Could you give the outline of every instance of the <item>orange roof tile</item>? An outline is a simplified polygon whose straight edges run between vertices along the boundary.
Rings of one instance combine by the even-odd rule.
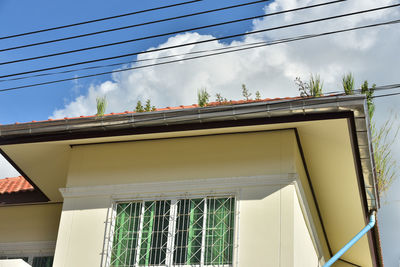
[[[0,194],[7,194],[26,191],[33,191],[34,187],[22,176],[17,176],[19,177],[16,177],[0,179]]]
[[[229,100],[225,102],[209,102],[206,107],[214,106],[227,105],[244,104],[258,102],[265,102],[282,101],[302,99],[309,98],[313,97],[305,97],[297,96],[295,97],[273,98],[269,98],[254,100],[256,99],[244,100]],[[153,111],[181,110],[182,109],[196,108],[201,107],[197,104],[190,105],[182,105],[174,107],[157,108]],[[83,118],[92,118],[97,116],[95,115],[87,115],[89,116],[66,117],[59,119],[48,119],[47,121],[69,120]],[[126,111],[122,112],[105,114],[102,116],[108,116],[117,115],[137,113],[134,111]],[[320,97],[326,97],[333,96],[344,95],[344,93],[340,94],[335,94],[323,95]],[[38,121],[24,122],[26,123],[30,123],[43,122],[47,120],[41,120],[43,121]],[[15,124],[20,124],[20,122],[15,122]]]

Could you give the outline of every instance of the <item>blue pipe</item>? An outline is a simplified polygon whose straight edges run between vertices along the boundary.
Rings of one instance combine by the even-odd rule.
[[[376,212],[372,212],[372,213],[370,216],[370,222],[354,237],[327,262],[325,264],[323,267],[329,267],[334,263],[350,248],[365,234],[372,228],[373,228],[376,222],[375,213]]]

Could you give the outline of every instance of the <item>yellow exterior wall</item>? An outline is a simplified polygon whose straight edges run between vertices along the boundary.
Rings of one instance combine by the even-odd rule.
[[[293,248],[294,253],[293,258],[293,266],[296,267],[314,266],[318,266],[319,260],[318,256],[316,252],[317,248],[315,248],[308,229],[305,220],[297,195],[294,191],[293,194]]]
[[[10,206],[0,207],[0,242],[3,243],[24,242],[43,241],[56,241],[60,218],[62,205],[60,204],[45,204],[39,205]]]
[[[293,158],[293,148],[294,142],[292,130],[267,132],[196,137],[117,143],[81,146],[72,147],[67,183],[67,187],[131,183],[212,178],[220,177],[247,176],[269,174],[293,173],[295,169]]]
[[[237,195],[238,201],[237,211],[239,220],[236,221],[238,225],[237,248],[234,252],[236,256],[234,262],[236,267],[261,267],[278,266],[282,267],[303,266],[311,262],[315,266],[318,261],[318,257],[310,239],[309,233],[305,225],[303,215],[300,209],[294,185],[280,186],[260,186],[245,188]],[[106,221],[111,203],[111,197],[99,197],[89,198],[74,198],[66,199],[62,215],[56,250],[54,267],[79,266],[101,266],[103,252],[105,252]]]
[[[168,139],[122,142],[118,143],[81,145],[90,142],[122,141],[131,138],[145,138],[131,136],[73,141],[69,140],[56,142],[10,145],[2,147],[41,189],[54,201],[63,201],[58,188],[89,187],[107,185],[120,185],[140,183],[150,183],[231,177],[295,173],[299,175],[315,228],[321,245],[317,248],[324,253],[325,259],[329,258],[328,249],[299,152],[296,145],[293,130],[277,130],[268,132],[229,134],[210,136],[179,138],[171,138],[176,133],[169,133]],[[294,127],[298,130],[313,185],[330,245],[334,253],[339,249],[366,224],[361,198],[359,194],[347,119],[332,120],[269,125],[256,128],[246,127],[229,131],[240,130],[247,131],[288,127]],[[105,238],[98,234],[103,227],[111,201],[109,196],[96,199],[100,206],[90,204],[93,198],[66,199],[64,204],[60,230],[58,234],[60,251],[70,261],[81,252],[73,245],[73,240],[80,240],[87,246]],[[368,239],[364,237],[344,255],[344,259],[362,266],[372,266]],[[264,205],[269,207],[271,213],[275,212],[271,203],[276,203],[276,193],[282,191],[278,190],[263,198],[246,200],[248,208],[257,210]],[[92,262],[97,262],[100,253],[100,242],[92,252],[92,257],[87,258]],[[89,238],[84,240],[78,238],[82,233],[82,228],[87,230]],[[292,230],[287,230],[279,241],[285,240],[286,233],[290,238]],[[296,251],[295,244],[287,243],[289,248]],[[160,136],[147,135],[146,138],[159,138]],[[48,168],[41,168],[43,162],[47,162]],[[33,225],[40,225],[34,218]],[[297,261],[288,257],[287,262]],[[285,213],[285,209],[279,208],[279,212]],[[279,205],[290,206],[279,201]],[[64,254],[64,249],[71,254]],[[273,224],[272,219],[267,222]]]
[[[320,207],[320,211],[333,255],[337,252],[367,224],[363,210],[363,204],[358,187],[356,169],[347,120],[334,120],[328,124],[323,121],[316,122],[314,128],[300,127],[298,128],[307,164],[308,169],[310,173],[315,194]],[[345,260],[361,266],[369,267],[373,266],[370,250],[370,246],[366,234],[341,257]]]
[[[320,242],[322,248],[322,252],[326,260],[330,259],[330,254],[324,234],[322,226],[315,202],[312,193],[311,189],[304,167],[304,166],[298,146],[294,147],[295,151],[296,171],[299,177],[299,179],[302,185],[308,206],[316,229],[316,233]]]
[[[88,198],[86,199],[69,199],[64,202],[60,225],[60,230],[58,234],[54,261],[53,266],[73,267],[96,266],[101,266],[103,248],[105,233],[105,229],[108,209],[111,205],[110,198]]]
[[[347,263],[343,261],[337,260],[339,261],[337,261],[331,266],[336,267],[354,267],[354,265],[352,264]]]
[[[294,173],[295,169],[295,138],[292,130],[280,131],[160,140],[125,143],[79,146],[72,148],[67,184],[67,188],[106,185],[177,181],[182,180],[282,174]],[[295,222],[303,220],[301,212],[295,213],[297,197],[294,185],[280,186],[276,185],[245,187],[237,194],[238,202],[238,237],[235,266],[243,267],[294,266],[295,252],[294,236]],[[81,266],[100,266],[105,245],[106,223],[112,203],[113,195],[91,197],[66,197],[64,202],[57,242],[54,267]],[[301,228],[302,236],[309,236],[307,228]],[[316,254],[312,247],[307,247],[308,255]]]
[[[309,231],[305,225],[303,215],[298,202],[298,199],[294,184],[278,188],[271,186],[263,188],[247,189],[240,200],[240,225],[238,248],[239,247],[238,267],[245,267],[250,266],[255,267],[267,267],[272,266],[289,267],[318,266],[318,256],[312,244]],[[260,197],[264,193],[265,197]]]
[[[43,192],[52,202],[62,202],[62,197],[60,193],[57,189],[60,188],[65,187],[68,168],[68,163],[70,155],[70,146],[61,143],[46,142],[48,143],[31,143],[2,146],[1,149],[10,156],[13,160],[24,172]]]
[[[269,187],[271,188],[249,190],[243,194],[240,204],[239,230],[238,259],[239,265],[244,267],[249,266],[259,267],[264,266],[278,266],[281,259],[280,254],[281,249],[279,245],[281,240],[281,201],[282,203],[280,188]],[[255,198],[254,195],[258,195],[261,197]]]

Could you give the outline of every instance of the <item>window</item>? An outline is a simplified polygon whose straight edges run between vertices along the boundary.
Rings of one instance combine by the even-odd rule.
[[[120,267],[137,266],[231,266],[233,258],[233,249],[235,209],[235,198],[231,197],[213,197],[149,201],[139,201],[116,204],[115,209],[116,213],[110,259],[110,266]]]
[[[53,266],[53,256],[50,256],[46,257],[33,257],[32,267],[49,267]]]

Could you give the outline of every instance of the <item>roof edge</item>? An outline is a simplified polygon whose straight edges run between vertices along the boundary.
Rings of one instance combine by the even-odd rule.
[[[365,95],[353,95],[349,96],[332,96],[313,98],[296,98],[288,100],[272,101],[262,101],[231,105],[221,105],[173,110],[168,110],[139,113],[119,114],[99,117],[93,116],[79,118],[18,124],[4,125],[0,126],[0,145],[12,144],[14,140],[19,140],[24,139],[26,143],[30,140],[35,143],[35,137],[43,136],[66,135],[61,140],[67,140],[69,135],[72,140],[75,133],[88,132],[86,133],[100,132],[109,133],[104,135],[109,136],[118,131],[122,130],[161,126],[176,125],[235,120],[254,118],[267,118],[303,114],[307,114],[347,110],[351,107],[358,107],[359,112],[363,113],[363,104],[365,99]]]

